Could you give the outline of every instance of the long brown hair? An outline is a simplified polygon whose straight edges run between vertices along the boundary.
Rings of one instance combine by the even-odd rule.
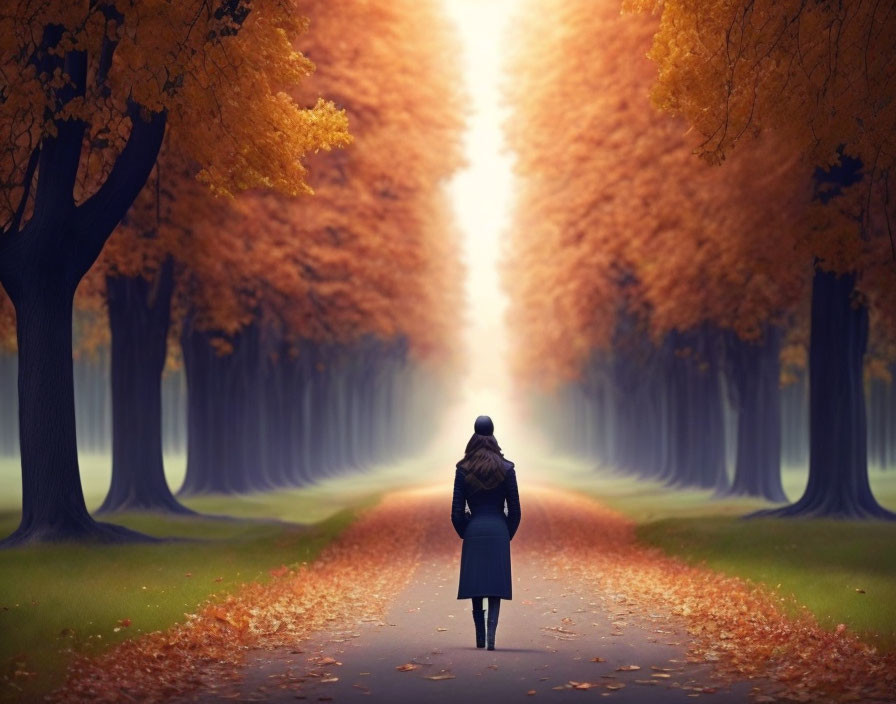
[[[487,435],[473,434],[466,446],[464,458],[455,465],[464,472],[466,482],[473,492],[483,489],[487,490],[494,488],[503,482],[508,468],[513,467],[513,463],[505,459],[501,449],[493,435]]]

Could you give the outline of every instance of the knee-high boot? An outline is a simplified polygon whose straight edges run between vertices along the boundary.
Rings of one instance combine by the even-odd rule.
[[[500,605],[500,599],[490,597],[488,605],[487,628],[486,638],[487,640],[487,650],[495,650],[495,634],[499,617]]]
[[[475,626],[476,644],[476,648],[484,648],[485,646],[486,631],[485,622],[485,609],[473,609],[472,611]]]

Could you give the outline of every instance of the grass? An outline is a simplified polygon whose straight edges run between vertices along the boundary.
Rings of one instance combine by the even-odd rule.
[[[310,560],[354,518],[358,510],[410,477],[441,477],[450,491],[451,470],[427,465],[418,459],[334,478],[301,489],[236,497],[204,497],[184,502],[201,513],[233,515],[233,521],[164,518],[142,514],[119,514],[114,521],[154,535],[193,538],[192,542],[114,546],[39,546],[0,552],[0,700],[35,699],[61,683],[71,652],[95,653],[138,634],[172,626],[212,595],[223,595],[246,582],[268,579],[268,569]],[[578,460],[533,461],[521,462],[521,486],[531,479],[584,492],[633,518],[640,539],[682,559],[777,588],[811,609],[824,627],[842,623],[882,649],[896,649],[896,527],[889,523],[804,520],[740,520],[741,515],[766,506],[766,502],[736,498],[715,499],[707,491],[675,491],[661,485],[594,470]],[[19,463],[0,459],[0,536],[10,533],[19,522]],[[108,456],[84,456],[80,464],[87,506],[94,509],[101,503],[110,475]],[[874,492],[883,505],[896,510],[896,471],[871,473]],[[785,489],[791,498],[799,497],[806,482],[806,470],[790,469],[783,474]],[[177,487],[183,474],[183,459],[175,456],[167,461],[169,481]],[[17,669],[37,674],[16,679],[25,692],[5,688],[1,678]],[[122,619],[131,619],[127,629],[118,625]]]
[[[376,481],[358,475],[325,481],[303,489],[236,497],[206,497],[184,501],[189,506],[204,513],[233,515],[234,520],[195,519],[134,513],[116,515],[108,519],[154,536],[187,538],[181,541],[132,545],[43,545],[0,551],[0,700],[35,700],[62,682],[71,653],[97,653],[131,637],[172,626],[208,599],[228,593],[248,582],[269,580],[269,569],[313,560],[320,550],[353,520],[358,510],[376,502],[382,490]],[[19,493],[5,490],[17,481],[17,463],[7,460],[0,464],[0,536],[12,532],[19,521]],[[96,507],[103,498],[105,457],[82,460],[85,493],[89,507]],[[35,674],[11,677],[17,671]],[[129,619],[127,628],[118,622]]]
[[[731,497],[716,499],[707,491],[676,491],[655,482],[641,482],[607,472],[569,468],[556,474],[566,486],[585,492],[634,519],[640,540],[688,561],[769,586],[810,609],[823,627],[834,628],[841,623],[870,643],[885,651],[896,648],[896,524],[887,522],[790,519],[740,519],[745,514],[770,505],[763,501]],[[872,488],[880,504],[896,511],[896,470],[871,472]],[[806,481],[806,469],[788,468],[783,474],[784,489],[792,500],[800,497]]]

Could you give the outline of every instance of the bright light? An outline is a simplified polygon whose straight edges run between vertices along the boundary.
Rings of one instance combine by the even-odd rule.
[[[498,269],[502,247],[502,237],[507,233],[513,186],[510,154],[506,151],[502,129],[508,112],[502,105],[501,85],[504,78],[502,45],[507,34],[508,23],[519,4],[517,0],[444,0],[447,13],[455,24],[463,49],[461,64],[464,87],[469,98],[468,127],[464,144],[468,167],[457,174],[450,186],[457,221],[464,234],[464,256],[468,274],[466,286],[468,328],[465,333],[469,372],[463,384],[460,404],[446,415],[444,430],[439,436],[439,452],[446,451],[458,460],[472,431],[474,418],[481,414],[492,416],[495,426],[495,435],[509,458],[515,460],[532,448],[532,434],[521,427],[520,407],[508,371],[508,337],[504,319],[508,299],[501,286]]]

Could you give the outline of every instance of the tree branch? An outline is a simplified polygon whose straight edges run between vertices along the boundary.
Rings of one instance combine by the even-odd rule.
[[[140,105],[129,99],[128,114],[132,121],[132,129],[126,145],[116,160],[105,182],[95,194],[76,208],[74,228],[78,240],[77,247],[79,261],[75,264],[82,275],[88,270],[98,256],[106,241],[128,210],[144,185],[155,163],[163,140],[167,118],[167,112],[150,113],[148,122],[142,118]]]
[[[18,231],[27,206],[30,195],[33,179],[39,159],[41,149],[39,145],[32,150],[26,170],[23,182],[23,193],[20,201],[6,234],[13,235]]]

